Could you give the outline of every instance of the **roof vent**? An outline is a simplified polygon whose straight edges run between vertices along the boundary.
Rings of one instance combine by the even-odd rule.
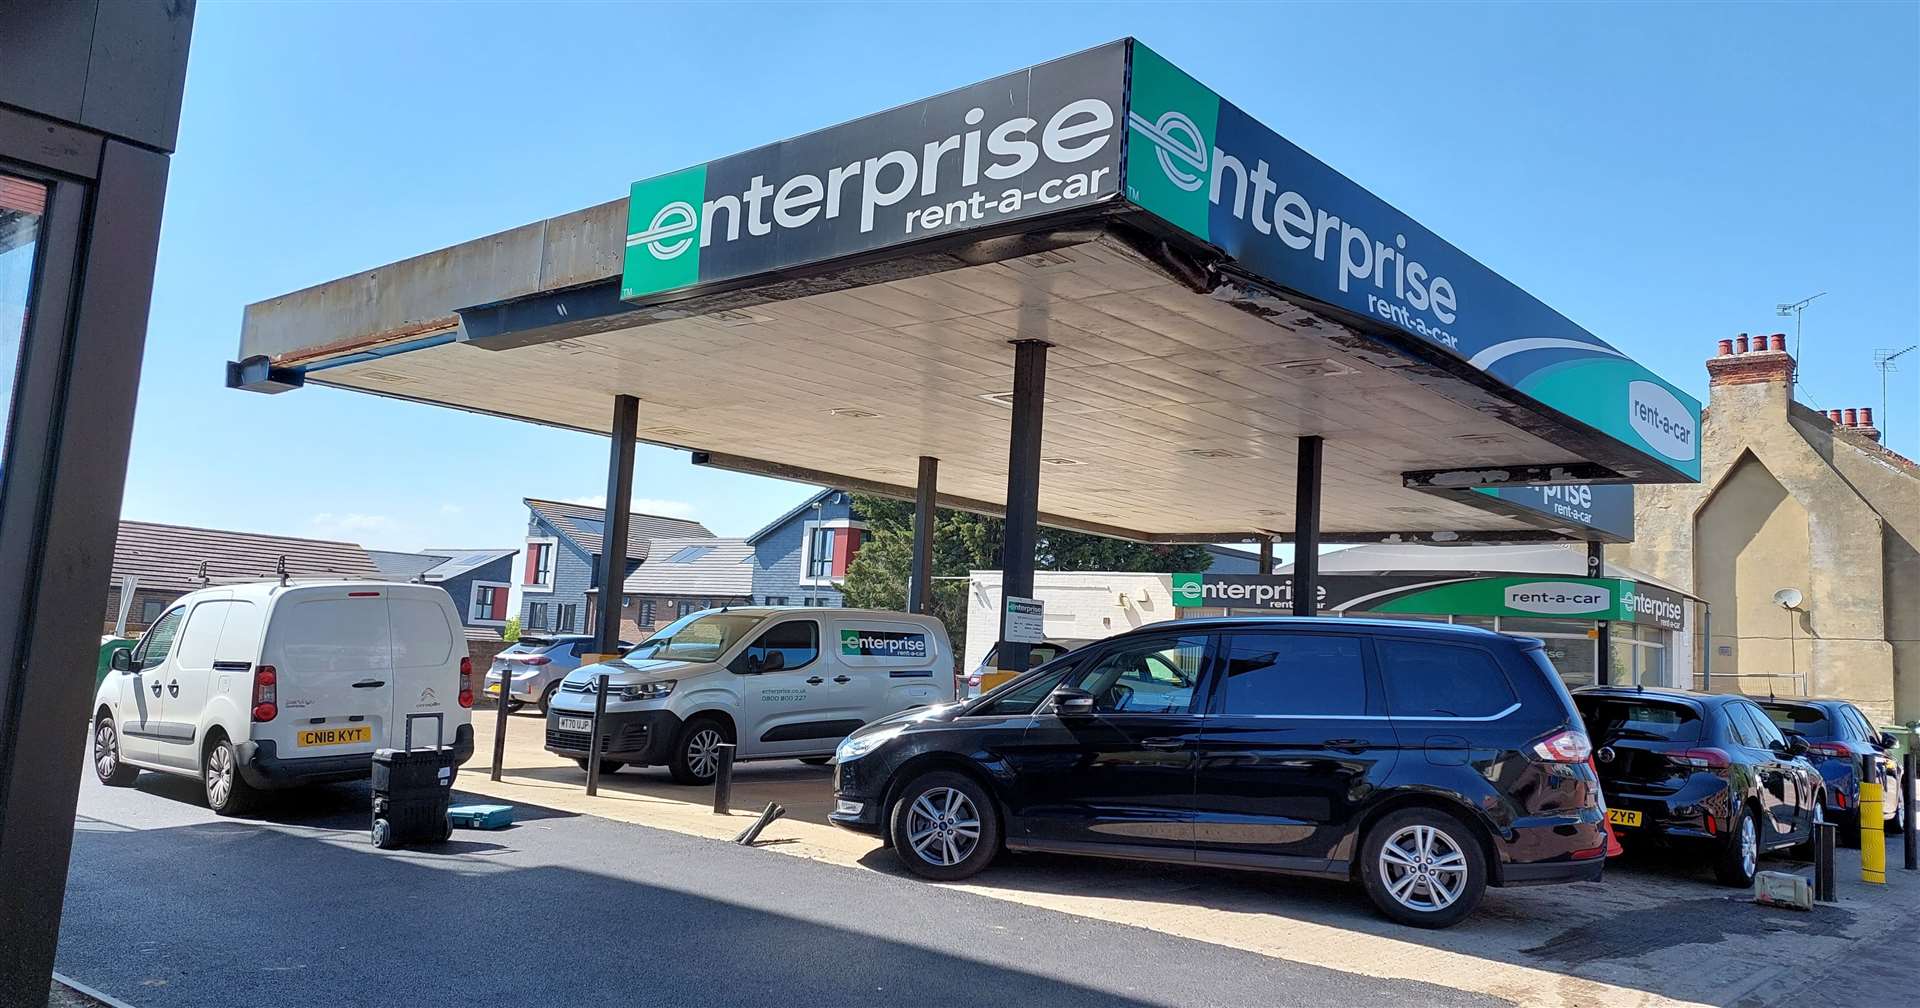
[[[1357,374],[1356,369],[1330,358],[1319,358],[1274,362],[1264,366],[1268,368],[1284,371],[1291,375],[1299,375],[1325,377],[1335,377]]]
[[[1054,466],[1077,466],[1085,464],[1082,461],[1068,457],[1053,456],[1040,458],[1041,463]]]
[[[856,419],[871,419],[881,417],[878,413],[851,407],[832,408],[825,411],[828,415],[845,418]]]
[[[677,427],[662,427],[642,430],[643,434],[651,435],[656,439],[677,443],[683,443],[700,438],[699,432]]]
[[[1196,458],[1209,459],[1245,459],[1253,456],[1235,450],[1222,448],[1193,448],[1191,449],[1182,449],[1177,453]]]
[[[416,379],[409,376],[394,372],[374,369],[364,369],[352,373],[354,377],[374,382],[392,384],[403,384],[416,383]]]

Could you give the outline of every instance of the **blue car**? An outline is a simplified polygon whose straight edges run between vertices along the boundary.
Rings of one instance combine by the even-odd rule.
[[[1888,754],[1896,744],[1895,738],[1879,730],[1851,703],[1840,700],[1753,698],[1783,734],[1804,738],[1808,744],[1807,757],[1826,781],[1826,818],[1839,824],[1841,843],[1852,847],[1859,842],[1859,770],[1862,758],[1871,755],[1880,761],[1884,775],[1883,813],[1887,832],[1899,832],[1902,791],[1899,766]]]

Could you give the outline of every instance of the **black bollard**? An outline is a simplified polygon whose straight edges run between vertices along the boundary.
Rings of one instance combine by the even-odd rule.
[[[1920,835],[1916,835],[1915,790],[1914,781],[1917,761],[1915,753],[1910,751],[1904,755],[1900,785],[1901,821],[1903,832],[1904,854],[1903,868],[1912,871],[1920,867]]]
[[[1838,836],[1838,827],[1835,823],[1823,823],[1817,825],[1815,841],[1814,897],[1817,902],[1836,902],[1834,852]]]
[[[597,677],[594,717],[591,727],[588,763],[588,777],[586,791],[587,796],[596,796],[600,772],[602,743],[602,725],[604,718],[607,693],[609,689],[609,674],[603,673]]]
[[[719,815],[730,815],[731,772],[733,767],[736,747],[731,743],[721,743],[718,747],[718,764],[714,781],[713,812]]]
[[[734,842],[741,845],[751,846],[762,830],[773,821],[785,814],[785,809],[777,803],[769,802],[765,809],[755,822],[735,837]]]
[[[500,692],[496,700],[497,709],[491,780],[497,782],[501,780],[504,758],[504,750],[508,724],[508,707],[510,699],[511,662],[508,668],[503,668],[501,674]]]

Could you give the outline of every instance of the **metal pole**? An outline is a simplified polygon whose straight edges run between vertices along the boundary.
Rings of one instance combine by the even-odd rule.
[[[1917,760],[1915,752],[1909,751],[1904,755],[1900,786],[1900,812],[1903,835],[1903,845],[1904,851],[1903,868],[1909,871],[1920,869],[1920,834],[1916,834],[1916,817],[1914,803],[1915,788],[1914,781]],[[1916,736],[1910,733],[1908,742],[1911,747]]]
[[[921,456],[918,463],[910,574],[907,604],[908,612],[929,615],[933,608],[932,542],[935,530],[938,463],[937,457]]]
[[[610,438],[603,539],[597,572],[598,599],[594,645],[598,654],[617,653],[621,632],[621,621],[634,461],[639,401],[632,395],[617,395],[614,400]]]
[[[1012,425],[1009,449],[1006,509],[1002,547],[1002,611],[997,654],[999,671],[1024,672],[1028,667],[1031,644],[1010,642],[1006,638],[1006,598],[1033,596],[1046,360],[1049,344],[1039,340],[1014,340],[1015,354]]]
[[[1837,840],[1838,824],[1822,822],[1816,828],[1816,839],[1814,878],[1815,900],[1821,902],[1836,902],[1834,852]]]
[[[1318,614],[1318,562],[1323,464],[1323,438],[1316,434],[1298,438],[1293,575],[1292,582],[1293,599],[1292,616],[1313,616]]]
[[[1596,667],[1596,684],[1607,685],[1611,683],[1611,623],[1607,619],[1596,620],[1596,633],[1595,638],[1598,661]],[[1588,576],[1595,578],[1605,578],[1604,542],[1588,542],[1587,547]]]
[[[1259,573],[1264,576],[1273,574],[1274,544],[1271,536],[1263,536],[1259,542],[1259,562],[1260,568]]]
[[[732,743],[720,743],[718,747],[718,765],[714,782],[713,813],[720,815],[730,815],[731,773],[734,765],[736,745]]]
[[[491,780],[497,782],[501,780],[504,758],[504,751],[508,725],[508,709],[510,698],[512,665],[510,661],[501,673],[500,693],[496,699],[496,720],[491,773]]]
[[[596,796],[601,766],[602,732],[602,723],[604,718],[606,699],[609,688],[609,674],[603,673],[597,676],[594,717],[590,731],[590,740],[588,762],[588,777],[586,791],[587,796]]]
[[[765,827],[786,813],[784,807],[775,802],[769,802],[757,820],[734,838],[736,844],[751,846]]]

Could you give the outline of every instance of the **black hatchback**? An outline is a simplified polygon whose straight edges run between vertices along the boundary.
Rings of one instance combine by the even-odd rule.
[[[865,726],[843,742],[836,756],[834,823],[884,836],[912,871],[935,880],[963,879],[985,868],[1001,849],[1085,854],[1356,879],[1386,916],[1416,926],[1446,927],[1471,913],[1487,885],[1523,885],[1598,879],[1608,846],[1598,788],[1579,716],[1538,642],[1460,626],[1351,619],[1228,617],[1160,623],[1089,645],[968,702],[910,711]]]
[[[1710,863],[1722,884],[1751,887],[1761,854],[1810,843],[1825,800],[1825,781],[1804,756],[1808,744],[1797,736],[1784,736],[1762,710],[1746,697],[1627,686],[1582,687],[1574,696],[1592,743],[1611,818],[1626,848],[1660,845],[1694,853]]]

